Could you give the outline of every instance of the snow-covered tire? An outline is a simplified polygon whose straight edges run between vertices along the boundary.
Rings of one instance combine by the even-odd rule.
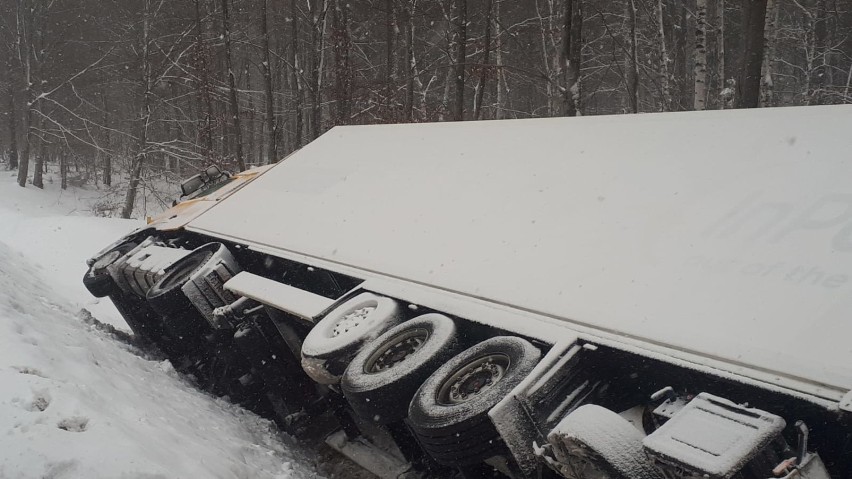
[[[83,278],[84,285],[91,294],[99,299],[108,296],[116,291],[117,286],[114,280],[107,270],[107,267],[114,263],[138,246],[133,242],[128,242],[117,245],[99,256],[97,260],[88,269]]]
[[[453,358],[432,374],[417,391],[410,405],[407,422],[425,451],[440,464],[455,466],[471,465],[503,452],[505,448],[499,434],[488,416],[488,411],[509,393],[537,364],[541,355],[540,351],[526,340],[516,337],[502,336],[488,339],[466,350]]]
[[[558,463],[557,468],[561,465],[581,477],[607,477],[613,479],[664,479],[664,475],[653,465],[643,450],[642,443],[644,436],[640,431],[624,418],[610,410],[593,404],[586,404],[578,408],[563,419],[548,435],[548,441],[553,447],[553,453]]]
[[[408,413],[408,406],[416,391],[429,375],[460,350],[455,322],[442,314],[429,313],[395,326],[367,345],[352,359],[341,380],[341,388],[350,405],[359,416],[385,425],[404,419]]]
[[[211,260],[216,249],[220,247],[221,243],[209,243],[196,249],[167,268],[165,273],[150,289],[147,294],[147,300],[153,309],[162,315],[168,317],[187,308],[192,308],[192,304],[183,292],[182,287]]]
[[[203,348],[204,340],[203,336],[211,332],[212,328],[205,318],[198,312],[190,300],[183,292],[182,287],[200,270],[209,262],[218,248],[222,247],[221,243],[209,243],[196,249],[170,266],[162,277],[148,291],[146,299],[151,308],[163,317],[163,328],[170,341],[176,345],[182,345],[184,354],[196,354]]]
[[[363,345],[400,323],[402,319],[402,311],[396,301],[369,293],[362,293],[346,302],[332,311],[312,328],[302,344],[302,367],[309,376],[320,384],[337,384],[350,361]]]

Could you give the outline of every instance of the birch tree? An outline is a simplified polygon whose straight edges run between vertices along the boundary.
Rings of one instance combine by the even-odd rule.
[[[777,27],[779,10],[776,0],[767,0],[766,23],[764,34],[764,54],[761,69],[761,78],[760,107],[767,107],[772,106],[773,100],[773,90],[774,86],[773,77],[773,64],[775,57],[775,48],[777,37]]]
[[[564,18],[562,55],[563,55],[565,77],[564,104],[564,111],[566,116],[578,116],[580,112],[580,71],[582,60],[582,40],[583,18],[582,0],[564,0]]]

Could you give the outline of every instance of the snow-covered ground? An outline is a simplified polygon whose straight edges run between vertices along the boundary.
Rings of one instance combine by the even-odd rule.
[[[82,189],[59,190],[58,182],[46,182],[45,190],[17,187],[12,172],[1,171],[0,176],[0,479],[35,478],[297,478],[318,477],[315,455],[275,432],[268,422],[251,413],[198,391],[173,371],[169,362],[149,357],[87,321],[91,316],[122,329],[128,329],[108,300],[97,301],[88,294],[81,283],[86,258],[127,231],[140,225],[140,221],[90,217],[91,204],[100,194]]]

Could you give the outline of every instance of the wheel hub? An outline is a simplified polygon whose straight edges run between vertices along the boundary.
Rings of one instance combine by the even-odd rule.
[[[332,329],[332,337],[337,337],[348,332],[349,331],[356,328],[365,322],[366,319],[376,308],[372,306],[366,306],[352,311],[343,316]]]
[[[492,354],[472,361],[461,368],[449,378],[439,390],[439,402],[448,405],[460,404],[468,401],[482,394],[500,381],[504,376],[510,362],[508,356],[501,354]]]
[[[414,330],[406,331],[387,342],[386,345],[380,348],[370,357],[366,363],[365,372],[371,373],[375,373],[390,369],[405,360],[421,348],[428,338],[429,334],[427,330],[423,329],[416,329]]]

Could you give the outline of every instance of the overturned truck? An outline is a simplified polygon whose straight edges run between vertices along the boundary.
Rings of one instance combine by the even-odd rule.
[[[291,435],[325,430],[327,443],[382,477],[751,478],[852,478],[852,146],[852,106],[461,123],[337,127],[275,166],[242,173],[211,196],[186,201],[91,258],[84,281],[94,295],[110,297],[136,335],[158,346],[181,371],[191,373],[201,385],[271,418]]]

